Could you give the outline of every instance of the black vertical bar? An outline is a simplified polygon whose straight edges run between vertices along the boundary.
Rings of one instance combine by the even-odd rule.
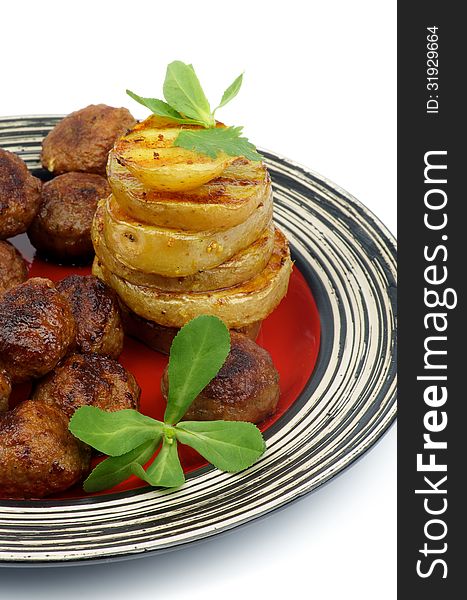
[[[398,596],[403,599],[455,599],[467,596],[463,579],[465,549],[461,543],[465,529],[464,491],[467,432],[466,414],[467,394],[462,375],[467,369],[464,344],[467,331],[465,314],[467,247],[467,193],[463,175],[467,173],[467,152],[461,145],[466,132],[465,103],[462,90],[465,86],[466,33],[461,3],[429,1],[421,3],[398,2],[398,219],[399,241],[399,361],[398,492]]]

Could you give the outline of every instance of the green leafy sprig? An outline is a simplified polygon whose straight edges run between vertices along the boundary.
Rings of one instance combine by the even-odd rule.
[[[217,374],[224,363],[230,350],[230,334],[224,323],[216,317],[204,315],[192,320],[182,328],[173,341],[170,353],[168,372],[168,399],[163,422],[145,416],[135,410],[127,409],[109,413],[92,406],[81,407],[74,413],[68,428],[77,438],[109,456],[95,467],[84,483],[84,489],[89,493],[111,488],[131,476],[135,475],[152,486],[177,487],[186,482],[179,458],[177,446],[179,442],[190,446],[216,467],[226,472],[238,472],[252,465],[264,452],[265,444],[260,430],[252,423],[228,421],[180,421],[195,398]],[[144,468],[157,451],[157,455],[149,466]]]
[[[150,109],[154,114],[171,119],[182,125],[199,125],[201,129],[181,130],[174,143],[177,146],[216,158],[221,151],[230,156],[243,156],[253,161],[263,160],[261,155],[256,151],[255,147],[247,138],[242,136],[242,127],[216,127],[215,113],[218,109],[223,107],[237,95],[243,82],[243,74],[239,75],[225,91],[218,106],[212,110],[193,67],[180,61],[174,61],[168,65],[163,90],[165,101],[159,99],[142,97],[127,89],[128,96]]]

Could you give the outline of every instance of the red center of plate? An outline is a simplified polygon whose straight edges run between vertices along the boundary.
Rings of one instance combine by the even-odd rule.
[[[259,425],[264,432],[285,413],[298,397],[312,374],[318,355],[320,340],[320,324],[318,311],[313,296],[305,279],[295,265],[290,281],[288,293],[277,309],[264,321],[257,343],[268,350],[280,375],[281,394],[276,413]],[[160,389],[160,380],[168,361],[167,357],[132,339],[127,337],[120,360],[124,367],[133,373],[142,390],[140,408],[141,412],[151,417],[162,420],[165,406]],[[90,267],[73,267],[59,266],[34,258],[29,275],[44,277],[57,281],[72,273],[86,275],[90,273]],[[181,461],[185,472],[189,472],[208,464],[195,451],[185,445],[179,445]],[[146,485],[134,476],[129,480],[100,494],[114,493],[138,488]],[[63,499],[87,497],[79,485],[62,494],[53,496],[54,499]],[[13,393],[12,404],[27,398],[31,386],[19,386]],[[93,459],[95,464],[100,459]]]

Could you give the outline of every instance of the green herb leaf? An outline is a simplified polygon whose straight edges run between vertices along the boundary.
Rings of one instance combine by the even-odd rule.
[[[211,127],[214,122],[209,103],[206,97],[192,65],[188,65],[180,61],[174,61],[168,65],[163,88],[164,96],[169,105],[183,116],[200,121],[207,127]]]
[[[139,446],[144,442],[161,436],[163,429],[163,423],[143,415],[136,410],[126,409],[114,412],[107,412],[92,406],[83,406],[76,411],[70,420],[69,429],[77,438],[103,453],[112,456],[120,456]]]
[[[221,470],[231,472],[238,472],[251,466],[265,451],[265,442],[259,429],[253,423],[229,421],[182,421],[176,425],[175,430],[176,437],[181,443],[189,445],[202,455],[208,461]]]
[[[214,109],[213,114],[220,108],[224,106],[232,100],[238,93],[241,87],[243,80],[243,73],[238,76],[230,86],[225,90],[221,100],[220,104]]]
[[[181,124],[193,124],[204,125],[201,121],[185,118],[168,104],[160,99],[142,97],[127,89],[126,92],[130,97],[151,110],[153,114],[160,116],[169,118]]]
[[[227,127],[225,128],[215,128],[195,130],[181,130],[174,143],[175,146],[182,147],[186,149],[205,154],[211,158],[215,158],[222,151],[231,156],[243,156],[252,161],[259,161],[263,159],[246,137],[241,137],[242,127]]]
[[[151,458],[161,441],[161,435],[158,438],[147,441],[131,451],[121,456],[108,458],[97,465],[85,481],[83,487],[86,492],[95,492],[111,488],[125,480],[133,474],[136,474],[137,468],[142,469],[142,466]]]
[[[195,398],[217,374],[224,362],[230,350],[230,335],[228,329],[221,320],[214,316],[202,315],[192,320],[183,327],[174,339],[171,347],[168,371],[169,390],[167,406],[164,417],[164,421],[169,424],[174,424],[182,418],[189,406]]]
[[[142,466],[135,466],[133,473],[152,486],[171,487],[180,487],[185,481],[185,477],[179,459],[176,438],[164,436],[162,448],[152,463],[145,471]]]
[[[208,101],[193,67],[180,61],[174,61],[168,65],[163,89],[166,102],[158,99],[141,97],[127,89],[127,92],[133,99],[147,107],[155,114],[172,119],[180,124],[195,124],[206,128],[198,130],[181,130],[173,145],[207,155],[211,158],[216,158],[219,153],[223,152],[230,156],[243,156],[253,161],[263,160],[254,145],[241,135],[242,127],[235,127],[217,128],[214,113],[229,102],[239,93],[243,80],[243,73],[236,78],[229,87],[225,90],[220,103],[212,113]]]
[[[146,98],[138,95],[131,91],[127,89],[126,92],[129,96],[141,104],[145,106],[150,109],[153,113],[160,116],[164,116],[176,120],[183,120],[182,115],[165,102],[161,100],[153,98]]]

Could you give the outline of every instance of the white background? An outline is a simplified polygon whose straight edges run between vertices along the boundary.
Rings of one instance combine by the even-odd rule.
[[[245,70],[244,87],[235,101],[220,113],[227,123],[242,124],[253,142],[300,162],[333,180],[368,206],[394,233],[396,224],[396,1],[251,0],[159,2],[155,0],[55,2],[2,2],[0,10],[2,29],[0,40],[1,72],[0,115],[66,113],[94,102],[127,107],[139,118],[147,112],[124,95],[127,87],[145,96],[159,96],[166,64],[175,59],[193,63],[213,103],[239,72]],[[396,433],[394,428],[358,463],[330,484],[294,505],[259,522],[194,547],[140,560],[76,568],[26,570],[0,569],[0,598],[4,600],[76,598],[158,598],[168,594],[171,599],[215,597],[230,599],[311,597],[333,599],[395,599],[396,491]]]

